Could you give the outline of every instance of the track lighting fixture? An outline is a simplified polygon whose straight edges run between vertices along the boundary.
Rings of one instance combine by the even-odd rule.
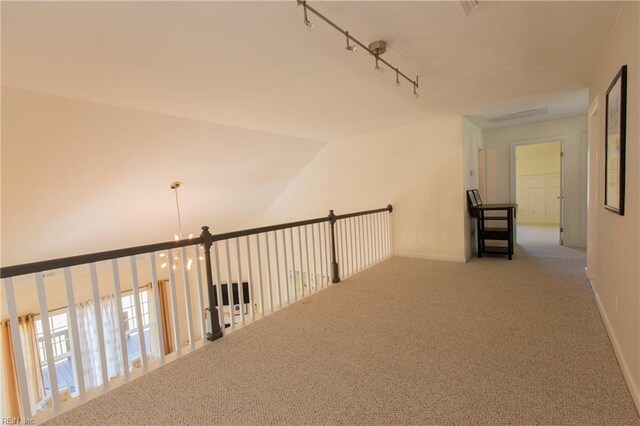
[[[309,31],[311,31],[314,29],[315,25],[315,24],[308,19],[308,15],[306,1],[303,1],[302,4],[303,4],[304,12],[304,23]]]
[[[376,54],[375,63],[375,70],[376,70],[381,73],[383,73],[384,69],[383,68],[379,66],[379,58]]]
[[[346,31],[346,50],[349,51],[353,52],[357,51],[357,45],[352,45],[350,44],[350,40],[349,31]]]
[[[308,18],[309,11],[314,14],[319,18],[341,33],[346,36],[346,45],[345,50],[355,52],[360,47],[375,57],[375,69],[381,73],[385,69],[380,65],[382,64],[396,72],[396,86],[400,88],[400,76],[413,85],[413,94],[418,97],[417,89],[419,88],[418,77],[414,80],[410,78],[388,62],[380,57],[386,50],[386,42],[383,40],[374,41],[367,46],[354,37],[347,31],[343,29],[312,7],[308,5],[306,0],[297,0],[298,6],[303,6],[304,19],[304,23],[309,30],[314,29],[314,24]]]

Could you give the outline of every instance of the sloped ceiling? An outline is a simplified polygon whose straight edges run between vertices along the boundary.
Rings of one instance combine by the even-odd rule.
[[[169,183],[177,180],[182,182],[179,194],[184,238],[190,233],[199,234],[201,226],[208,225],[214,233],[237,229],[260,214],[323,146],[321,142],[88,102],[14,89],[4,88],[2,95],[2,156],[1,160],[2,192],[2,264],[7,265],[171,240],[178,229],[175,197]]]
[[[468,17],[457,2],[310,2],[364,42],[385,38],[390,45],[385,57],[409,75],[421,74],[420,98],[414,99],[407,85],[396,89],[394,72],[374,72],[372,57],[364,52],[347,53],[342,36],[314,17],[316,29],[310,33],[302,23],[302,9],[294,1],[278,2],[2,2],[2,265],[170,239],[176,227],[171,181],[184,180],[181,203],[185,225],[190,233],[205,223],[221,230],[238,227],[260,214],[327,141],[452,114],[468,114],[478,118],[565,103],[565,116],[585,112],[584,92],[620,5],[615,2],[488,2]]]

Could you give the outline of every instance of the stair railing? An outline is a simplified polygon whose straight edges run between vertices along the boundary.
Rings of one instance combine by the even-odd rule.
[[[35,413],[31,405],[25,358],[31,355],[23,353],[19,324],[19,302],[16,298],[16,287],[20,290],[35,283],[42,332],[41,336],[51,408],[38,416],[38,420],[49,418],[132,379],[224,335],[366,269],[392,255],[392,230],[390,217],[393,206],[339,215],[332,211],[325,217],[212,235],[206,225],[198,237],[0,268],[8,315],[19,394],[20,416],[30,420]],[[54,308],[48,305],[47,290],[55,282],[65,289],[69,339],[75,391],[75,404],[62,404],[56,362],[59,345],[54,344],[49,312]],[[85,384],[75,289],[84,284],[90,286],[99,351],[101,386],[91,388]],[[119,358],[124,371],[117,377],[110,377],[108,366],[101,305],[104,295],[114,295],[120,349]],[[122,296],[130,286],[133,296],[133,321],[123,315]],[[132,363],[127,349],[132,338],[141,355]],[[154,336],[145,335],[143,317],[155,327]],[[143,308],[141,293],[146,292],[155,309]],[[133,323],[135,338],[126,332]],[[150,283],[146,291],[141,283]],[[164,348],[173,346],[171,354]]]

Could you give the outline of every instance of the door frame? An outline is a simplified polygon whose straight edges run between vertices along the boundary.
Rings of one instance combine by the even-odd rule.
[[[565,163],[564,162],[565,142],[567,139],[567,135],[558,135],[560,136],[555,136],[532,139],[516,141],[510,142],[510,160],[509,164],[510,172],[510,197],[511,203],[516,203],[516,150],[517,146],[532,145],[553,142],[560,142],[561,146],[560,169],[560,216],[559,239],[559,244],[563,246],[564,218],[565,213],[564,204]]]

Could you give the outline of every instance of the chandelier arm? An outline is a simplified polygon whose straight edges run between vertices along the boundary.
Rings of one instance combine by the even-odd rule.
[[[380,57],[376,53],[345,30],[340,27],[324,15],[308,4],[306,0],[297,0],[298,5],[302,5],[305,11],[305,19],[309,10],[311,12],[334,28],[335,29],[340,32],[363,49],[372,55],[377,57],[378,60],[394,71],[416,87],[419,87],[418,78],[414,80],[406,75],[384,59]]]

